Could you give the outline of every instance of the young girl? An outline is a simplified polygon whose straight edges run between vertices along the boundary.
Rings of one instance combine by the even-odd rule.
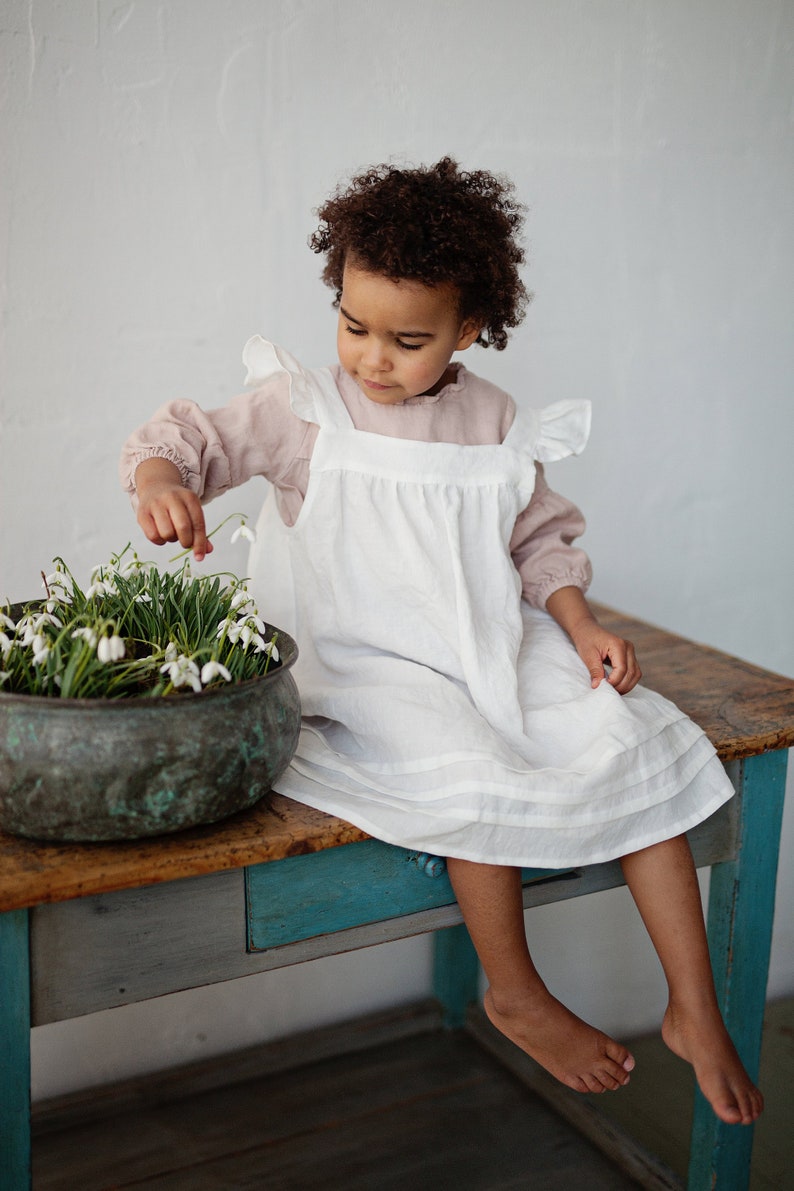
[[[326,256],[323,280],[337,292],[339,364],[307,372],[289,355],[256,336],[243,352],[253,390],[208,413],[186,399],[168,404],[126,443],[121,470],[145,535],[155,544],[178,541],[201,561],[210,551],[201,503],[257,474],[272,482],[252,556],[252,587],[271,621],[297,637],[304,726],[295,760],[276,787],[280,792],[343,817],[387,842],[444,856],[459,904],[489,982],[484,1008],[493,1024],[566,1085],[582,1092],[614,1090],[626,1084],[635,1061],[624,1046],[575,1016],[548,992],[527,950],[519,868],[560,868],[618,858],[664,969],[670,993],[662,1029],[669,1048],[692,1063],[702,1091],[724,1122],[749,1124],[761,1113],[762,1098],[740,1063],[717,1008],[695,871],[684,832],[716,810],[733,792],[706,736],[673,705],[636,684],[641,676],[632,645],[598,625],[585,599],[590,563],[572,543],[585,526],[577,509],[547,488],[542,464],[581,450],[589,432],[589,404],[567,400],[537,412],[517,408],[510,397],[451,359],[474,343],[502,350],[528,299],[519,276],[521,211],[510,184],[483,171],[464,173],[447,157],[428,169],[376,167],[341,188],[324,205],[310,247]]]

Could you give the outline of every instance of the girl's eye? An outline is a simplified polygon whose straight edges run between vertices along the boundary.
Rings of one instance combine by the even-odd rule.
[[[408,343],[398,339],[394,341],[400,349],[407,351],[418,351],[425,345]],[[357,337],[364,337],[367,333],[366,329],[352,326],[346,323],[345,328],[348,333]]]

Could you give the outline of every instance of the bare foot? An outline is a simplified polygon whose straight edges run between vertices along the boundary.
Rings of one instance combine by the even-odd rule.
[[[578,1092],[600,1092],[617,1089],[627,1083],[635,1062],[629,1051],[605,1034],[590,1026],[570,1011],[543,987],[519,1005],[496,1005],[492,990],[488,989],[485,995],[484,1005],[488,1018],[497,1029],[562,1083]]]
[[[752,1124],[763,1110],[763,1096],[753,1083],[744,1068],[718,1012],[707,1011],[696,1021],[668,1006],[662,1025],[662,1036],[669,1049],[692,1065],[701,1091],[720,1120],[728,1124]]]

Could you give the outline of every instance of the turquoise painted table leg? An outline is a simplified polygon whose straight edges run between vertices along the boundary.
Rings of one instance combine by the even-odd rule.
[[[448,1028],[460,1028],[465,1024],[467,1007],[478,999],[479,962],[465,924],[437,931],[434,935],[434,989],[436,997],[442,1004],[444,1025]]]
[[[773,920],[776,875],[785,785],[787,754],[785,750],[748,758],[741,765],[741,805],[737,857],[712,868],[708,915],[709,945],[721,1010],[738,1051],[751,1077],[757,1080]],[[748,1186],[753,1135],[752,1126],[722,1125],[697,1091],[690,1152],[688,1191],[706,1191],[715,1187],[722,1191],[743,1191]]]
[[[0,1185],[6,1191],[29,1191],[31,1184],[30,1140],[30,990],[28,912],[24,910],[0,914]]]

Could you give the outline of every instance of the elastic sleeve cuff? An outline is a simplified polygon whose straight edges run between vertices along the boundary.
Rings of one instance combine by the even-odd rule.
[[[136,493],[135,472],[140,464],[150,458],[162,458],[174,464],[179,470],[182,486],[198,492],[199,486],[198,479],[173,447],[165,445],[155,445],[150,448],[138,450],[129,457],[126,478],[122,477],[122,482],[126,491],[130,493]]]
[[[587,569],[544,576],[531,584],[524,586],[523,595],[530,605],[539,609],[545,610],[547,600],[554,592],[564,587],[571,586],[579,588],[585,594],[589,588],[592,580],[592,570],[588,563]]]

